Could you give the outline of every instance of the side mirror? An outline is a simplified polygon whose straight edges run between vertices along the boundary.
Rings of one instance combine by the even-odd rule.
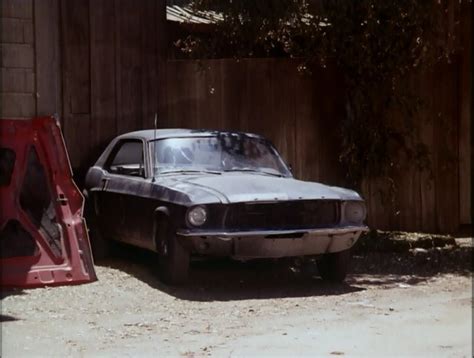
[[[291,173],[293,174],[293,168],[291,164],[288,164],[288,168]]]

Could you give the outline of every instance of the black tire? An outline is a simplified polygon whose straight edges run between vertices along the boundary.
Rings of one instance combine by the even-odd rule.
[[[320,275],[323,280],[331,281],[336,282],[342,282],[345,280],[349,267],[351,259],[351,254],[350,250],[341,251],[341,252],[325,254],[317,261],[317,267]]]
[[[308,256],[310,257],[305,257],[305,258],[302,264],[301,271],[304,277],[308,278],[312,278],[318,274],[319,272],[317,268],[318,267],[317,263],[317,259],[313,256]]]
[[[159,260],[158,265],[160,278],[165,283],[171,285],[179,285],[185,283],[188,277],[189,271],[190,253],[180,242],[176,234],[171,225],[164,224],[165,227],[160,230],[158,230],[165,234],[165,237],[159,238],[161,243],[161,249],[159,249]]]

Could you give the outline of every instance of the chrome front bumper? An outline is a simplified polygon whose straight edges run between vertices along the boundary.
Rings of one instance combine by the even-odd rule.
[[[347,250],[355,244],[362,232],[368,231],[367,226],[350,226],[352,227],[304,230],[279,230],[234,232],[220,231],[196,231],[184,230],[176,232],[185,241],[189,240],[194,252],[198,254],[212,256],[228,256],[238,259],[269,258],[276,258],[323,254]]]

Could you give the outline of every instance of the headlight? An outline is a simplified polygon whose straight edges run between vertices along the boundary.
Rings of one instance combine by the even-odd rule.
[[[346,221],[352,223],[362,223],[366,216],[366,210],[365,205],[363,202],[359,202],[353,201],[355,202],[347,202],[345,205],[345,213],[344,211]]]
[[[207,211],[205,207],[201,206],[197,206],[188,210],[187,217],[188,222],[192,225],[195,226],[200,226],[204,224],[206,222],[207,218]]]

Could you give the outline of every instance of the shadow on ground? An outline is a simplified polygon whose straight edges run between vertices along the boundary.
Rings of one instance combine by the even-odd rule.
[[[353,257],[352,273],[343,284],[325,282],[317,276],[317,269],[313,271],[314,275],[303,274],[293,260],[257,260],[244,263],[226,259],[197,261],[192,262],[188,284],[178,287],[167,286],[160,281],[154,267],[156,267],[156,256],[148,252],[129,247],[123,249],[118,258],[101,261],[99,265],[110,267],[126,272],[152,287],[181,299],[197,301],[227,301],[232,300],[341,295],[363,290],[371,286],[400,287],[419,284],[440,273],[470,274],[469,265],[465,262],[458,261],[449,264],[440,256],[415,257],[408,254],[390,254],[386,253],[358,255]]]
[[[4,323],[5,322],[6,322],[16,321],[21,320],[17,318],[12,316],[0,314],[0,322]]]
[[[24,295],[25,293],[23,289],[17,288],[2,288],[0,292],[0,300],[2,300],[7,297],[9,296],[13,296]]]
[[[153,267],[155,258],[151,255],[145,253],[131,257],[103,261],[100,265],[111,267],[128,273],[152,287],[181,299],[196,301],[223,301],[253,299],[262,299],[292,297],[303,297],[323,295],[340,295],[362,290],[363,288],[348,284],[333,284],[294,273],[286,262],[275,262],[267,260],[243,263],[227,260],[216,260],[196,261],[191,264],[189,281],[185,285],[177,286],[169,286],[162,283]]]

